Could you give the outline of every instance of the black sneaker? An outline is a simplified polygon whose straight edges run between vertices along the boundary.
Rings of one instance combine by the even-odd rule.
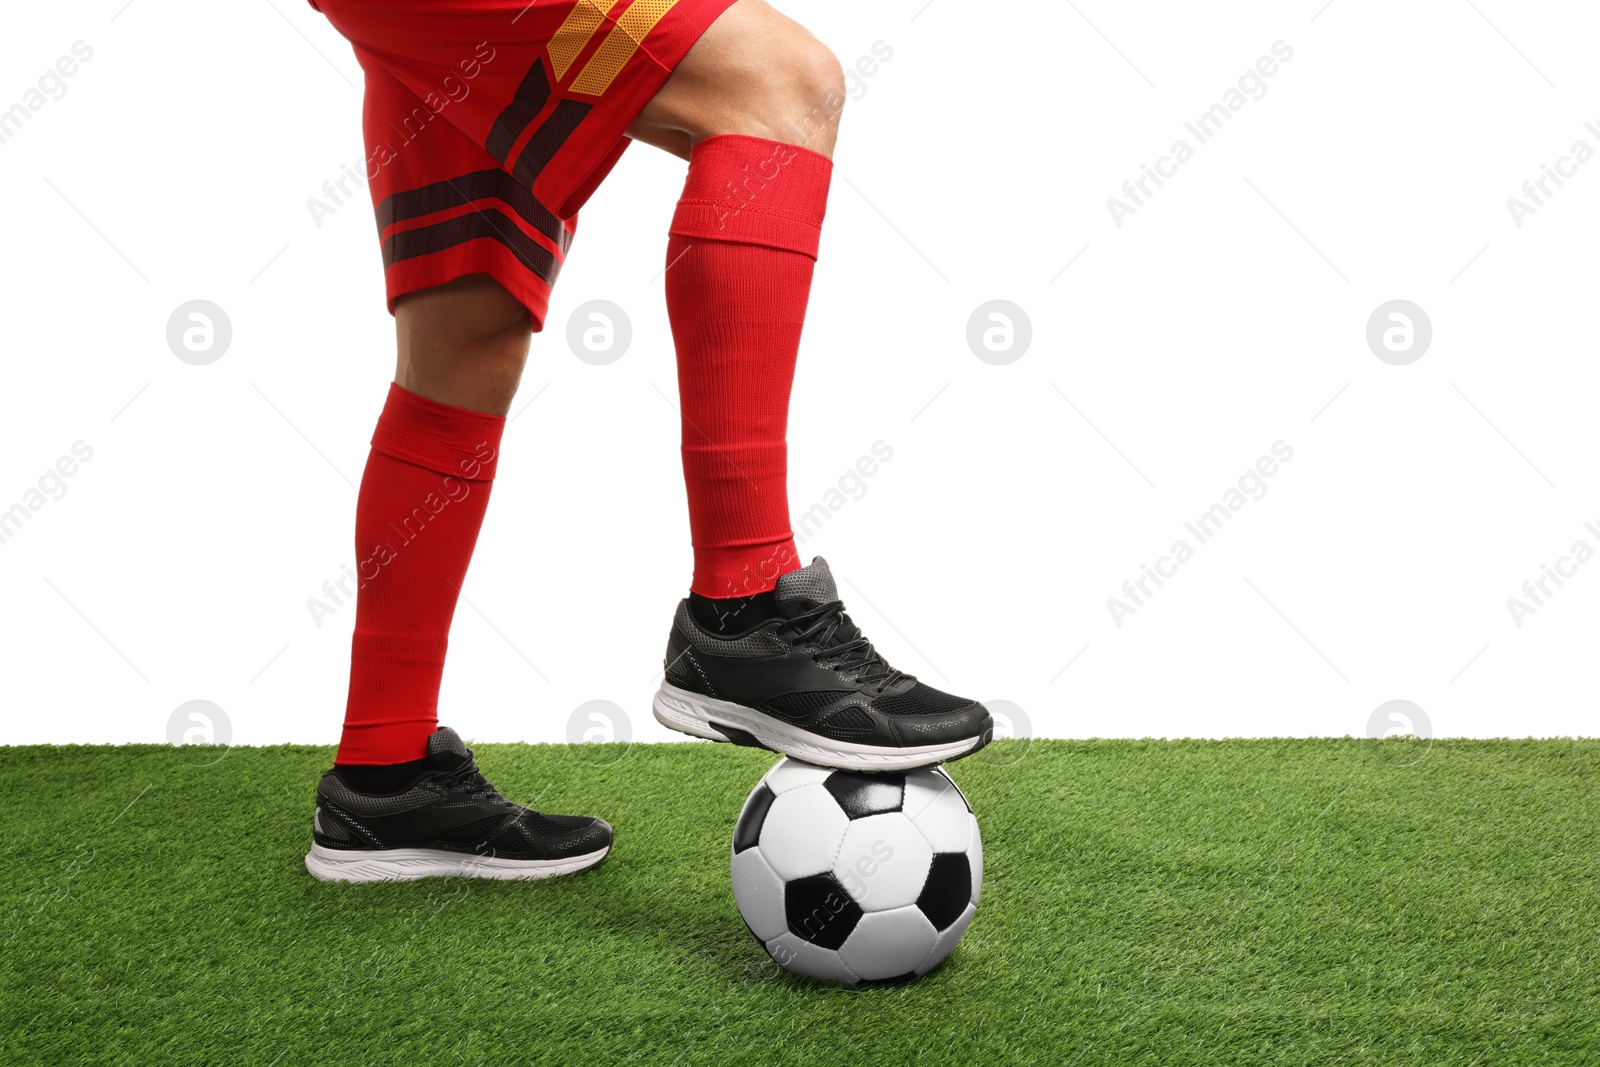
[[[452,729],[441,728],[428,738],[428,769],[401,792],[374,796],[350,789],[336,771],[326,773],[319,782],[313,826],[314,842],[305,860],[306,869],[317,879],[353,882],[400,881],[435,876],[460,876],[497,879],[536,879],[577,872],[598,864],[609,852],[614,837],[610,825],[599,818],[542,814],[504,799],[478,771],[470,751]]]
[[[813,764],[862,771],[903,770],[961,758],[985,746],[992,737],[992,718],[981,703],[937,690],[889,666],[844,611],[826,561],[818,556],[810,566],[780,576],[775,592],[779,616],[733,637],[710,634],[695,623],[686,600],[680,603],[669,640],[664,681],[653,702],[654,717],[669,728],[698,737],[764,748]]]

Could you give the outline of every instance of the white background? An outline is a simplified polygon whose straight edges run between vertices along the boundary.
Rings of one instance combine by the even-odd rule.
[[[846,106],[830,209],[792,407],[790,489],[798,517],[881,439],[894,454],[801,550],[829,557],[851,610],[896,664],[952,691],[1015,703],[1041,736],[1363,735],[1374,707],[1396,697],[1419,703],[1439,736],[1594,734],[1600,562],[1589,563],[1517,627],[1506,602],[1599,522],[1594,315],[1600,160],[1582,168],[1518,228],[1505,202],[1600,121],[1599,16],[1581,4],[1466,3],[1014,4],[792,1],[785,5],[851,66],[881,41],[893,51]],[[234,743],[333,742],[339,733],[353,608],[314,623],[306,601],[350,564],[354,490],[393,363],[377,244],[366,195],[316,225],[305,202],[361,158],[359,67],[327,22],[298,0],[214,4],[100,0],[18,6],[0,42],[0,109],[12,106],[80,39],[94,54],[0,149],[6,370],[0,393],[0,510],[17,503],[81,439],[94,453],[0,550],[5,736],[11,742],[162,741],[173,709],[195,698],[224,708]],[[588,206],[509,426],[492,506],[453,632],[441,717],[479,740],[563,741],[574,708],[600,698],[625,708],[636,741],[671,738],[647,714],[671,613],[691,573],[671,355],[659,275],[682,163],[636,145]],[[1294,458],[1136,613],[1115,624],[1106,602],[1159,557],[1278,440]],[[567,317],[589,299],[613,300],[632,317],[633,347],[607,367],[584,364],[565,345]],[[1406,367],[1382,363],[1365,343],[1367,317],[1393,298],[1417,302],[1432,320],[1432,347]],[[989,299],[1012,300],[1031,317],[1032,346],[1008,366],[981,362],[965,340],[968,316]],[[226,309],[232,347],[208,367],[179,362],[165,341],[172,310],[197,297]],[[1184,131],[1281,39],[1294,53],[1208,144]],[[1181,137],[1196,154],[1119,229],[1106,202]]]

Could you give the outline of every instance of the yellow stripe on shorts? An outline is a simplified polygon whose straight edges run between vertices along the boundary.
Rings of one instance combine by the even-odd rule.
[[[570,86],[566,92],[595,96],[603,95],[616,76],[634,55],[645,38],[679,0],[634,0],[616,21],[616,25]]]
[[[605,21],[604,11],[590,0],[579,0],[552,37],[547,47],[552,63],[554,75],[557,82],[561,81],[596,31]]]

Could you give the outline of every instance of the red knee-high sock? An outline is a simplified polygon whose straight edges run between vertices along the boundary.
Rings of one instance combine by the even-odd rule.
[[[505,418],[432,402],[394,384],[376,427],[358,495],[356,525],[358,591],[347,710],[336,764],[361,765],[398,763],[423,758],[428,735],[437,727],[437,701],[451,619],[487,506]]]
[[[709,598],[746,596],[772,589],[779,575],[800,566],[791,532],[787,498],[786,427],[789,398],[832,169],[831,160],[800,147],[739,134],[704,139],[692,149],[687,181],[670,229],[665,280],[667,306],[676,348],[682,416],[682,451],[694,555],[693,591]]]

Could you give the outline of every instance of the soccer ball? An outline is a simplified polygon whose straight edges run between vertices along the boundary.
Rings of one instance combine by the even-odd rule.
[[[792,972],[852,985],[906,980],[930,972],[947,956],[972,919],[980,896],[982,852],[978,824],[964,796],[942,768],[932,767],[899,773],[866,773],[828,769],[784,758],[754,788],[743,807],[732,841],[731,872],[736,903],[751,932],[780,966]]]

